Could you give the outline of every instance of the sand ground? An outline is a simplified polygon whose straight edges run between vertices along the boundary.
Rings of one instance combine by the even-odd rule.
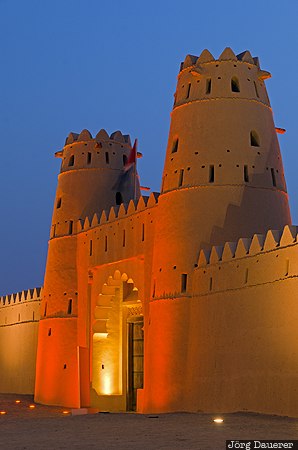
[[[215,416],[208,414],[179,413],[143,415],[132,413],[100,413],[76,416],[69,414],[63,414],[63,408],[43,406],[36,404],[34,409],[28,408],[33,402],[32,396],[0,395],[0,409],[7,412],[0,416],[0,448],[7,449],[96,449],[100,450],[121,449],[160,450],[164,449],[213,450],[220,450],[225,449],[225,439],[244,439],[255,440],[270,439],[289,440],[298,439],[298,419],[247,413],[221,414],[224,420],[223,424],[215,424],[213,420]],[[20,399],[22,403],[16,404],[15,399]]]

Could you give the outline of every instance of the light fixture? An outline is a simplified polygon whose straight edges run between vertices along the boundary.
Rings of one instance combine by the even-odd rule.
[[[222,423],[225,421],[221,418],[215,418],[213,421],[213,422],[218,423]]]

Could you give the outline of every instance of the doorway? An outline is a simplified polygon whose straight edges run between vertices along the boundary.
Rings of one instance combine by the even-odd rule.
[[[128,354],[127,363],[128,361],[127,380],[127,411],[136,411],[137,401],[137,389],[143,388],[143,376],[144,354],[144,334],[143,327],[144,325],[143,316],[132,316],[127,319],[127,334]]]

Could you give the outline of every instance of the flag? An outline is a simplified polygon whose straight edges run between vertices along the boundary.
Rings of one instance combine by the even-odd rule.
[[[115,190],[120,191],[124,189],[126,184],[132,179],[132,180],[135,186],[136,180],[136,170],[137,148],[137,139],[135,139],[134,144],[130,151],[127,161],[126,161],[124,166],[120,173],[120,174],[117,180],[112,189]]]

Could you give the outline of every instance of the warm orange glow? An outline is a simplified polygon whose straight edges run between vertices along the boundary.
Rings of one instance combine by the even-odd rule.
[[[37,346],[42,354],[42,349],[45,344],[44,340],[48,339],[51,341],[47,358],[47,364],[43,364],[43,356],[39,355],[37,358],[35,396],[37,403],[54,404],[61,404],[62,398],[64,407],[70,407],[75,408],[79,407],[78,393],[79,393],[77,374],[74,368],[72,373],[68,378],[69,382],[64,385],[63,389],[61,389],[61,369],[63,372],[64,376],[69,374],[72,366],[73,368],[77,367],[77,348],[74,344],[74,337],[76,334],[76,320],[62,319],[57,324],[54,319],[46,319],[44,323],[39,325],[41,347]],[[65,343],[65,353],[61,357],[58,370],[57,361],[57,354],[56,350],[62,341]],[[48,336],[48,329],[54,327],[56,331],[52,333],[51,340]],[[61,408],[59,414],[63,414]]]
[[[5,411],[0,411],[0,414],[3,415],[7,414],[7,412]]]
[[[222,423],[225,421],[221,418],[217,418],[213,420],[215,423]]]
[[[65,409],[62,413],[65,415],[70,414],[70,411],[66,410]]]
[[[30,405],[29,406],[30,409],[34,409],[35,407],[36,406],[32,404]]]
[[[102,385],[102,393],[105,395],[111,395],[112,391],[111,386],[111,379],[108,373],[103,376]]]
[[[20,404],[22,402],[20,400],[16,400],[15,402],[16,404]]]

